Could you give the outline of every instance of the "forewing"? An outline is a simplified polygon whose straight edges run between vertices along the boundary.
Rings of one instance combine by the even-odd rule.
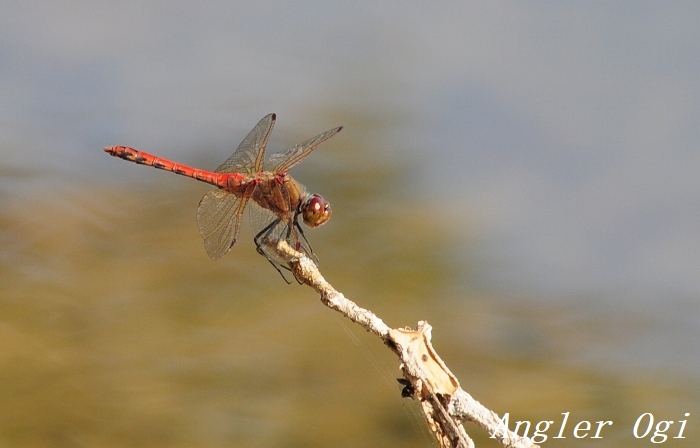
[[[297,145],[284,152],[271,155],[265,165],[265,170],[270,171],[274,173],[287,172],[300,162],[314,150],[318,146],[342,130],[342,126],[325,132],[315,137]]]
[[[214,190],[206,194],[201,200],[198,208],[197,217],[200,233],[203,238],[207,254],[213,259],[220,259],[235,243],[239,230],[243,211],[248,198],[241,199],[235,195],[222,190]]]
[[[224,173],[237,172],[245,174],[249,174],[256,173],[262,170],[265,151],[266,146],[277,116],[273,113],[268,115],[261,119],[240,144],[232,156],[216,169],[215,172],[220,173]]]

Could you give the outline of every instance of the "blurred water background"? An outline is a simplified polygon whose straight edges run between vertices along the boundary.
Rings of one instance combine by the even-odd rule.
[[[675,420],[666,444],[679,448],[700,443],[700,232],[700,83],[700,8],[696,2],[380,2],[359,4],[318,2],[3,2],[0,26],[0,444],[4,446],[276,446],[430,446],[414,404],[399,397],[397,360],[374,339],[334,318],[307,287],[288,286],[255,250],[247,226],[233,251],[215,263],[205,253],[195,220],[196,204],[209,187],[195,181],[108,157],[101,148],[119,143],[210,170],[225,160],[262,115],[275,111],[279,116],[268,150],[274,153],[340,124],[346,128],[293,171],[295,178],[333,203],[330,223],[307,234],[320,258],[322,273],[335,287],[397,328],[425,319],[434,326],[434,345],[469,393],[490,408],[515,420],[559,420],[570,411],[570,422],[614,420],[602,439],[549,439],[545,446],[598,447],[649,446],[649,438],[635,439],[631,431],[637,416],[649,411],[658,420]],[[479,446],[498,446],[475,427],[467,426]],[[688,420],[684,439],[674,439],[682,419]]]

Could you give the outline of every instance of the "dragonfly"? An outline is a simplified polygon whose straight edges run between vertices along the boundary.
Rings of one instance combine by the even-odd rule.
[[[318,264],[318,260],[299,223],[299,217],[310,228],[319,227],[329,220],[332,212],[330,204],[321,195],[307,193],[305,187],[290,176],[288,172],[320,145],[341,131],[342,127],[337,127],[318,135],[283,152],[274,154],[264,161],[266,147],[276,120],[276,114],[269,114],[261,119],[240,144],[232,156],[212,172],[184,165],[125,146],[104,147],[104,151],[111,155],[129,161],[186,176],[219,187],[205,194],[198,205],[197,221],[207,254],[215,260],[226,254],[236,243],[244,211],[248,204],[251,227],[257,252],[268,260],[288,284],[292,283],[284,273],[292,270],[284,261],[267,243],[283,240],[296,250],[302,252]]]

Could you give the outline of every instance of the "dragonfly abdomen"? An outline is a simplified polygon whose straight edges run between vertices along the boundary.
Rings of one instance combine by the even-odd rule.
[[[184,165],[141,151],[128,147],[122,146],[104,147],[104,151],[112,155],[135,163],[154,167],[155,168],[168,171],[195,179],[224,189],[229,186],[230,173],[216,173],[203,170],[197,169]]]

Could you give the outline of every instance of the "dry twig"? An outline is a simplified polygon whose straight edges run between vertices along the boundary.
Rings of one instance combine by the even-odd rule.
[[[505,433],[500,428],[501,420],[496,413],[486,408],[461,388],[457,379],[450,371],[431,345],[431,327],[427,322],[419,321],[415,330],[409,328],[391,329],[378,317],[370,311],[360,307],[332,287],[323,277],[314,263],[303,254],[294,250],[284,241],[266,243],[287,262],[296,278],[316,291],[325,305],[339,312],[368,331],[380,337],[384,342],[400,359],[400,367],[404,377],[400,382],[404,385],[402,395],[419,400],[428,425],[442,448],[471,448],[475,445],[462,426],[462,422],[469,421],[486,430],[490,435],[494,434],[504,448],[539,448],[529,438],[520,436],[506,429]]]

